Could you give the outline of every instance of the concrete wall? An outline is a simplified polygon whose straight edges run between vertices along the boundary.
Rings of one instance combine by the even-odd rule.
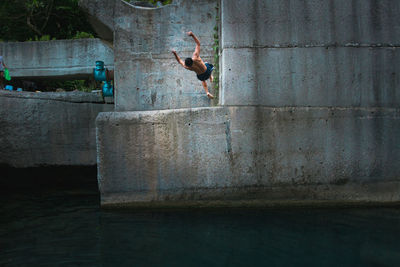
[[[110,104],[105,104],[101,96],[93,93],[70,92],[64,93],[47,93],[9,92],[2,90],[0,94],[0,163],[15,167],[30,167],[47,165],[96,165],[96,157],[95,119],[99,112],[112,111],[114,107]]]
[[[204,201],[289,200],[380,201],[399,201],[400,149],[397,138],[400,133],[399,109],[296,108],[222,107],[160,111],[101,113],[97,119],[97,128],[99,167],[99,185],[103,205],[149,202],[177,201],[184,205],[191,201]]]
[[[31,42],[0,42],[0,55],[3,55],[5,61],[10,70],[10,75],[15,78],[22,77],[33,77],[37,78],[44,77],[53,77],[68,76],[75,78],[93,76],[93,70],[96,60],[101,60],[105,62],[106,67],[113,69],[114,61],[114,54],[112,48],[107,45],[98,39],[78,39],[76,40],[62,40]]]
[[[123,1],[116,1],[114,23],[115,79],[116,94],[115,98],[116,110],[120,111],[137,110],[154,110],[193,107],[199,107],[210,106],[212,103],[205,94],[200,81],[197,80],[195,73],[186,70],[176,62],[171,50],[175,49],[181,58],[191,57],[195,48],[195,44],[191,37],[186,36],[186,31],[193,31],[198,37],[201,42],[201,57],[206,61],[213,62],[213,52],[212,48],[214,28],[216,24],[216,0],[202,0],[198,1],[174,0],[172,4],[158,8],[144,8],[131,5]]]
[[[399,87],[399,64],[400,24],[399,20],[400,10],[400,2],[387,0],[378,1],[372,0],[311,0],[307,1],[291,0],[238,0],[234,1],[222,0],[222,35],[221,40],[223,73],[222,78],[221,103],[225,105],[305,106],[335,106],[358,107],[379,106],[396,107],[400,100],[396,91]]]
[[[352,1],[338,0],[221,0],[222,19],[221,24],[222,72],[221,107],[190,109],[103,113],[97,118],[99,184],[102,204],[165,205],[203,205],[209,201],[217,204],[232,201],[244,206],[243,201],[257,202],[287,201],[378,202],[400,201],[400,147],[397,137],[400,133],[399,114],[399,63],[400,2],[392,1],[357,0]],[[150,57],[158,48],[153,42],[131,43]],[[130,110],[138,110],[138,98],[128,90],[122,99],[132,102]],[[138,72],[137,84],[148,73],[154,76],[153,67]],[[137,28],[143,33],[156,32],[159,37],[157,29]],[[124,71],[122,65],[116,63],[116,70]],[[171,83],[162,80],[162,89]],[[128,26],[128,22],[121,18],[120,24]],[[122,27],[115,34],[126,34]],[[163,109],[162,105],[154,104],[154,109]],[[157,80],[149,79],[149,83],[156,84]],[[123,58],[116,54],[116,62]],[[147,92],[147,99],[151,99],[151,92]],[[133,71],[128,69],[125,78]],[[137,68],[147,66],[140,63]],[[120,111],[128,109],[118,106]]]

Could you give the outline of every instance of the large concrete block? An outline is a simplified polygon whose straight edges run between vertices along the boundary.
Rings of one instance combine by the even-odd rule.
[[[96,165],[95,118],[99,112],[110,111],[114,109],[113,105],[105,104],[100,95],[89,93],[74,92],[66,93],[40,93],[18,92],[9,92],[2,90],[0,94],[0,164],[5,164],[15,167],[28,167],[56,165]]]
[[[105,62],[106,67],[113,69],[114,61],[114,56],[113,49],[100,40],[94,39],[61,40],[32,42],[0,42],[0,54],[4,56],[4,60],[9,68],[12,77],[33,77],[37,78],[44,77],[69,76],[72,78],[76,78],[92,76],[96,60],[101,60]]]
[[[379,1],[348,1],[342,0],[324,1],[277,0],[265,1],[255,0],[245,1],[222,1],[222,78],[221,105],[305,106],[329,106],[362,107],[375,106],[396,107],[400,100],[395,92],[399,86],[398,63],[399,55],[398,51],[399,38],[395,33],[400,31],[400,24],[398,19],[400,12],[400,3],[387,0]]]
[[[183,108],[209,106],[212,104],[205,94],[201,84],[197,79],[194,72],[190,72],[181,67],[176,61],[170,50],[175,49],[181,58],[191,57],[195,48],[195,43],[191,37],[186,36],[186,31],[193,31],[201,42],[201,56],[203,60],[212,62],[213,56],[214,28],[216,24],[216,8],[217,1],[213,0],[190,1],[178,0],[169,5],[159,8],[144,8],[131,5],[123,1],[118,1],[115,8],[114,41],[115,61],[116,109],[120,111],[135,110],[152,110],[176,108]]]
[[[305,1],[299,0],[222,0],[221,8],[222,12],[222,48],[268,46],[288,47],[309,45],[316,46],[337,45],[341,46],[350,44],[359,45],[381,44],[391,46],[400,44],[400,24],[399,20],[400,8],[400,2],[388,0],[309,0]]]
[[[224,49],[222,55],[222,63],[223,69],[222,78],[221,105],[253,105],[276,106],[328,106],[351,107],[368,107],[372,106],[391,107],[397,107],[400,102],[400,96],[395,92],[400,88],[399,67],[400,53],[398,48],[376,48],[336,47],[325,48],[319,47],[311,48],[260,48]]]
[[[398,201],[400,196],[399,165],[400,147],[395,140],[400,131],[399,109],[372,108],[368,109],[320,108],[223,107],[157,111],[100,113],[97,120],[98,162],[99,185],[102,205],[114,204],[155,205],[161,202],[171,203],[178,201],[182,206],[191,201],[199,201],[286,200],[290,199],[305,200],[360,201]]]
[[[260,115],[262,122],[258,127],[263,137],[259,147],[259,164],[263,164],[260,169],[260,178],[264,179],[264,183],[269,182],[285,184],[323,184],[376,183],[384,181],[398,181],[400,170],[397,166],[400,162],[397,158],[400,152],[400,147],[395,138],[400,132],[399,109],[367,108],[289,108],[261,108]],[[357,197],[356,191],[351,197]]]

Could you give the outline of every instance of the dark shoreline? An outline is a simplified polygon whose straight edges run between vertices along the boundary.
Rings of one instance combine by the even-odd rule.
[[[97,166],[43,166],[23,168],[17,168],[4,164],[0,164],[0,192],[3,194],[11,194],[15,192],[21,192],[53,190],[61,190],[82,189],[97,190]]]

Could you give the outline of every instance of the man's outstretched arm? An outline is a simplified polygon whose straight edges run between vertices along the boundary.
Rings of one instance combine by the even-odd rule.
[[[175,50],[172,50],[172,52],[174,55],[179,64],[180,64],[185,68],[187,68],[184,63],[181,59],[177,54]]]
[[[196,44],[195,53],[194,51],[193,57],[199,57],[200,53],[200,42],[197,37],[193,34],[194,33],[190,31],[186,33],[188,34],[187,35],[192,37],[194,40]]]

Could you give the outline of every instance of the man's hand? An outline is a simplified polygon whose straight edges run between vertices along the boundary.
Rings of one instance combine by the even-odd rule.
[[[176,53],[176,50],[172,49],[171,53],[172,52],[175,56]]]
[[[186,33],[188,34],[186,35],[193,37],[194,35],[192,31],[190,31]]]

